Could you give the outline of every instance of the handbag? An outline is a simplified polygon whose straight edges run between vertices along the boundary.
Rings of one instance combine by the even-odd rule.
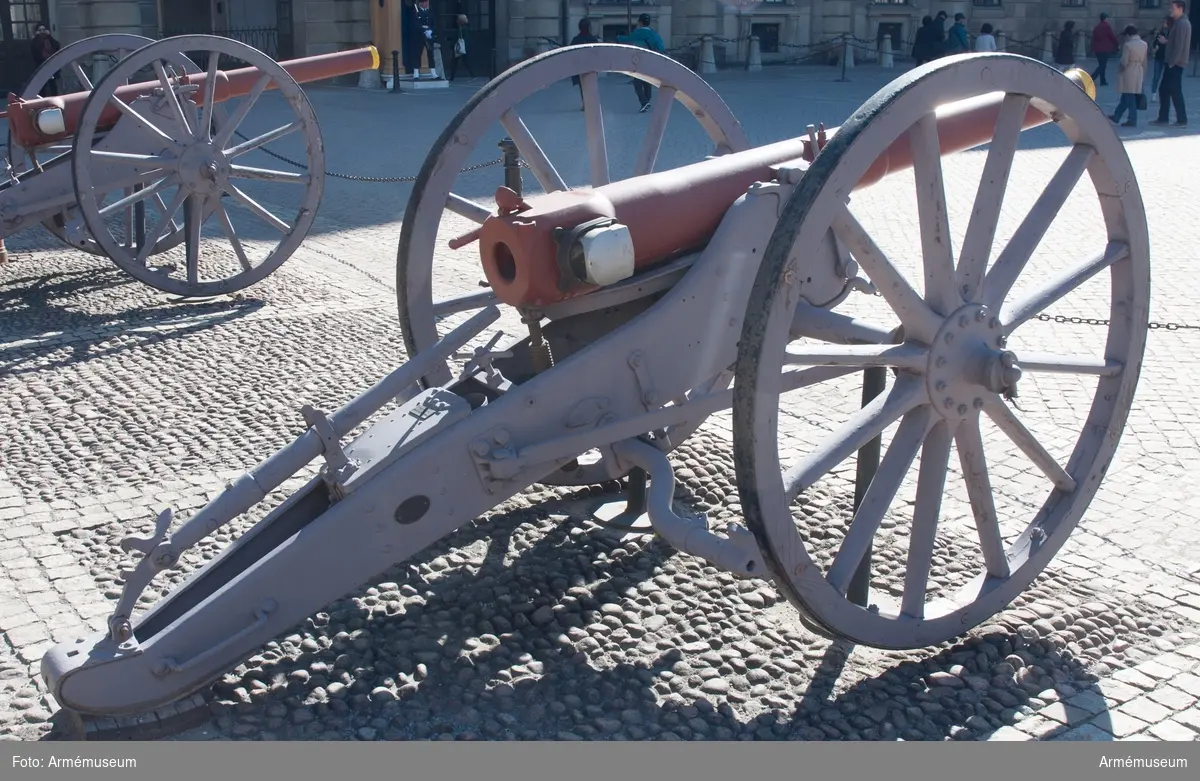
[[[1139,111],[1143,111],[1147,110],[1147,99],[1144,92],[1140,93],[1136,96],[1136,106]]]
[[[456,41],[454,47],[454,52],[456,56],[461,57],[466,55],[466,48],[465,39],[460,36]]]

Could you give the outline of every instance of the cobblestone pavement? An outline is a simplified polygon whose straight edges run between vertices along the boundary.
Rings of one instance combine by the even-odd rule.
[[[895,654],[822,640],[805,631],[770,582],[729,577],[655,542],[599,530],[584,517],[606,488],[530,490],[410,561],[401,563],[297,626],[189,703],[126,724],[91,723],[97,735],[132,724],[180,739],[576,739],[1195,740],[1200,733],[1200,489],[1191,478],[1200,430],[1192,404],[1199,331],[1153,330],[1135,404],[1116,459],[1080,527],[1042,577],[1007,610],[957,644]],[[297,255],[264,282],[239,296],[184,303],[130,280],[105,260],[65,250],[39,228],[8,240],[14,263],[0,268],[0,383],[3,403],[0,474],[0,736],[24,741],[54,736],[65,725],[37,675],[40,656],[52,643],[101,626],[120,589],[121,537],[147,529],[163,504],[194,512],[234,477],[298,433],[302,403],[334,410],[403,359],[395,308],[395,247],[408,187],[330,179],[315,229]],[[1149,211],[1154,269],[1152,321],[1199,325],[1194,258],[1200,227],[1173,206],[1196,202],[1199,154],[1188,131],[1151,129],[1122,129]],[[415,174],[433,139],[472,91],[466,85],[414,97],[315,88],[310,94],[323,123],[330,170],[384,176]],[[788,68],[712,79],[755,144],[801,133],[809,121],[835,125],[894,74],[862,67],[844,84],[832,68]],[[675,453],[680,501],[719,520],[739,518],[727,415],[717,415]],[[1090,390],[1080,378],[1039,379],[1023,392],[1021,419],[1064,461],[1087,411]],[[587,165],[576,145],[583,127],[575,90],[564,82],[527,101],[520,112],[569,182],[581,182]],[[883,248],[904,259],[916,224],[911,177],[898,176],[855,196],[854,209]],[[1086,184],[1074,196],[1030,265],[1029,285],[1096,246],[1096,196]],[[1049,128],[1026,134],[1002,215],[1000,239],[1010,235],[1066,152]],[[1011,527],[1023,526],[1047,489],[1028,464],[988,438],[998,509]],[[852,465],[828,476],[801,503],[799,520],[816,548],[838,540],[852,494]],[[808,391],[789,408],[790,434],[811,446],[859,401],[853,382]],[[624,79],[607,77],[602,84],[615,174],[628,170],[645,122]],[[962,506],[941,535],[933,579],[951,586],[973,553],[968,511],[952,469],[945,501]],[[953,237],[960,242],[985,155],[975,150],[945,162]],[[1106,330],[1086,323],[1033,322],[1024,344],[1096,352]],[[659,168],[695,161],[709,149],[687,114],[674,116]],[[264,514],[261,509],[202,544],[156,584],[163,594]],[[892,588],[907,518],[888,517],[877,556],[878,590]],[[438,249],[438,286],[478,291],[477,259]],[[1107,282],[1084,287],[1051,314],[1088,318],[1107,316]],[[481,199],[503,180],[495,166],[463,176],[457,191]],[[480,164],[499,156],[488,140],[469,161]],[[258,130],[282,111],[268,95]],[[857,295],[846,308],[864,313],[879,300]],[[1200,79],[1184,79],[1191,104],[1200,106]],[[274,503],[312,474],[306,472],[269,498]],[[462,221],[447,219],[445,237],[464,231]],[[298,159],[299,149],[280,142],[278,152]],[[260,154],[254,164],[284,166]]]

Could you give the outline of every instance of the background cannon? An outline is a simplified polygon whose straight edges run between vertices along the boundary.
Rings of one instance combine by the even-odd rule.
[[[170,509],[159,515],[152,534],[128,536],[122,547],[144,554],[126,579],[106,632],[56,646],[43,658],[42,673],[62,706],[89,713],[130,714],[186,696],[380,570],[406,559],[538,481],[582,478],[573,463],[594,450],[603,475],[648,474],[648,516],[654,530],[675,548],[739,575],[771,578],[816,632],[882,648],[919,648],[950,640],[985,621],[1027,588],[1063,545],[1095,494],[1119,440],[1136,389],[1147,329],[1149,242],[1143,206],[1127,156],[1084,73],[1063,74],[1027,58],[1004,54],[952,57],[912,70],[879,92],[838,129],[758,149],[724,149],[685,168],[610,179],[597,101],[588,99],[597,71],[621,71],[667,85],[691,78],[668,60],[631,47],[596,45],[542,55],[507,72],[471,99],[431,152],[408,215],[399,250],[400,303],[410,361],[332,414],[305,407],[306,430],[177,527]],[[744,521],[715,534],[704,518],[685,518],[672,504],[674,477],[668,455],[704,418],[731,409],[737,484]],[[595,188],[567,191],[514,111],[514,97],[560,80],[581,67]],[[500,116],[548,193],[498,191],[494,210],[454,196],[446,155],[474,140]],[[1013,237],[996,248],[996,221],[1021,130],[1051,122],[1067,137],[1071,151]],[[1085,173],[1100,196],[1104,228],[1088,258],[1062,260],[1048,284],[1019,285],[1031,255]],[[888,255],[853,215],[853,192],[874,177],[903,168],[913,172],[919,216],[908,256]],[[318,458],[323,470],[184,583],[140,615],[134,609],[155,576]],[[885,456],[848,526],[801,527],[796,499],[872,439],[887,438]],[[1026,322],[1108,271],[1108,336],[1102,348],[1055,343],[1049,352],[1022,342]],[[1048,375],[1076,378],[1093,403],[1083,430],[1056,432],[1071,454],[1060,461],[1024,427],[1012,402]],[[470,297],[434,298],[433,224],[445,208],[473,217],[479,226],[454,244],[479,256],[496,288]],[[788,395],[882,367],[883,392],[821,440],[788,414]],[[990,149],[960,252],[951,247],[941,154],[986,143]],[[994,501],[1012,472],[990,470],[981,425],[986,418],[1045,479],[1015,510]],[[956,520],[942,511],[954,447],[969,498],[973,554],[944,569],[933,566],[940,536]],[[870,549],[900,525],[907,539],[905,561],[860,602],[849,593]],[[720,103],[697,81],[684,104],[703,120],[720,115]],[[506,316],[530,332],[506,343],[490,329]],[[698,236],[685,218],[712,208],[720,217]],[[655,235],[647,239],[629,214],[657,214]],[[385,409],[371,428],[344,447],[341,440]],[[468,345],[477,347],[464,366],[453,356]],[[847,296],[856,287],[879,296]]]
[[[278,64],[253,47],[217,36],[183,36],[156,41],[128,35],[102,35],[65,46],[35,73],[20,96],[9,100],[9,177],[0,190],[0,236],[7,236],[37,221],[71,246],[108,257],[132,276],[160,290],[184,296],[201,296],[235,292],[261,280],[286,260],[303,241],[315,217],[323,189],[324,155],[317,118],[298,82],[330,78],[373,67],[379,60],[374,47]],[[298,174],[255,167],[237,159],[293,132],[303,136],[308,170]],[[268,90],[279,91],[294,120],[250,139],[241,132],[261,95]],[[37,94],[56,73],[81,91],[43,99]],[[83,66],[91,61],[110,68],[97,79]],[[201,243],[204,226],[225,241]],[[280,182],[293,193],[267,192],[265,186]],[[246,229],[246,225],[266,224],[275,236]],[[235,208],[241,211],[238,228],[230,215]],[[224,103],[238,98],[231,115]],[[163,256],[157,265],[148,264],[151,256]]]

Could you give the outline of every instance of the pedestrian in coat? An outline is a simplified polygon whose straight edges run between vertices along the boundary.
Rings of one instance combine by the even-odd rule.
[[[946,55],[965,54],[971,50],[969,36],[966,29],[966,19],[964,14],[960,13],[956,13],[954,17],[954,23],[948,32],[945,48]]]
[[[1139,35],[1135,25],[1129,25],[1124,30],[1125,40],[1118,66],[1117,88],[1120,98],[1115,113],[1109,117],[1115,123],[1119,123],[1127,109],[1130,117],[1122,126],[1133,127],[1137,126],[1138,107],[1138,98],[1143,95],[1145,69],[1148,53],[1148,45]]]
[[[921,26],[916,32],[911,54],[917,67],[936,58],[935,47],[935,34],[933,17],[927,15],[923,17]]]
[[[661,37],[651,26],[651,18],[649,14],[644,13],[639,16],[638,25],[628,36],[618,36],[618,43],[638,45],[656,52],[665,53],[665,46]],[[640,103],[640,112],[645,112],[650,109],[651,84],[635,78],[634,83],[635,91]]]
[[[1159,89],[1159,117],[1150,123],[1154,125],[1168,125],[1169,111],[1172,104],[1175,108],[1176,118],[1175,127],[1183,127],[1187,126],[1186,108],[1182,91],[1183,68],[1187,65],[1191,42],[1191,25],[1186,13],[1186,0],[1173,0],[1170,10],[1172,21],[1169,35],[1158,37],[1166,44],[1165,61],[1165,69]]]
[[[976,38],[975,49],[976,52],[993,52],[997,51],[997,43],[993,33],[994,27],[989,23],[984,23],[981,28],[981,34]]]
[[[1056,46],[1054,60],[1059,70],[1064,71],[1075,65],[1074,54],[1074,40],[1075,34],[1073,21],[1067,21],[1059,35]]]
[[[1098,62],[1096,69],[1091,73],[1091,77],[1098,86],[1107,86],[1107,62],[1117,51],[1119,47],[1119,41],[1108,21],[1107,13],[1101,13],[1099,23],[1093,28],[1091,36],[1091,45],[1092,51]]]
[[[578,33],[570,42],[571,46],[599,43],[600,39],[593,34],[591,27],[591,21],[586,18],[579,20],[578,27]],[[572,83],[580,89],[581,101],[581,110],[583,110],[582,101],[582,89],[580,76],[576,75],[572,77]]]
[[[40,23],[36,26],[34,36],[30,42],[31,54],[35,67],[39,67],[55,53],[61,49],[59,42],[53,37],[45,24]],[[58,74],[54,73],[47,81],[40,91],[40,97],[58,96]]]

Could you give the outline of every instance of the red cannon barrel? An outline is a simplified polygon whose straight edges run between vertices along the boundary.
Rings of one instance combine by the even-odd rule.
[[[23,101],[13,94],[9,95],[8,116],[11,136],[19,145],[28,149],[73,137],[91,92],[78,92],[63,96]],[[359,49],[313,56],[278,63],[300,84],[378,68],[380,63],[378,52],[373,45]],[[262,74],[257,68],[249,67],[227,71],[217,71],[215,103],[250,94]],[[51,134],[44,133],[38,128],[37,117],[41,111],[53,108],[62,109],[65,132]],[[157,81],[126,85],[115,90],[116,99],[128,103],[160,86]],[[188,75],[181,79],[181,83],[201,85],[192,99],[201,105],[206,95],[207,73]],[[120,110],[111,104],[101,114],[97,129],[104,130],[111,128],[121,116]]]
[[[549,193],[531,200],[530,209],[514,214],[490,217],[480,228],[480,256],[487,279],[500,302],[519,307],[541,307],[595,290],[594,286],[581,285],[565,292],[559,289],[558,247],[552,236],[556,228],[570,228],[598,218],[612,218],[629,228],[635,250],[635,269],[655,263],[675,253],[701,245],[717,228],[729,207],[756,181],[771,181],[774,167],[806,156],[808,142],[801,137],[700,162],[681,168],[608,184],[591,190]],[[949,155],[990,142],[1004,96],[998,94],[962,101],[939,109],[937,120],[941,155]],[[868,170],[857,187],[865,187],[912,165],[911,148],[905,136],[893,143]],[[1049,115],[1031,106],[1023,121],[1023,131],[1051,122]]]

